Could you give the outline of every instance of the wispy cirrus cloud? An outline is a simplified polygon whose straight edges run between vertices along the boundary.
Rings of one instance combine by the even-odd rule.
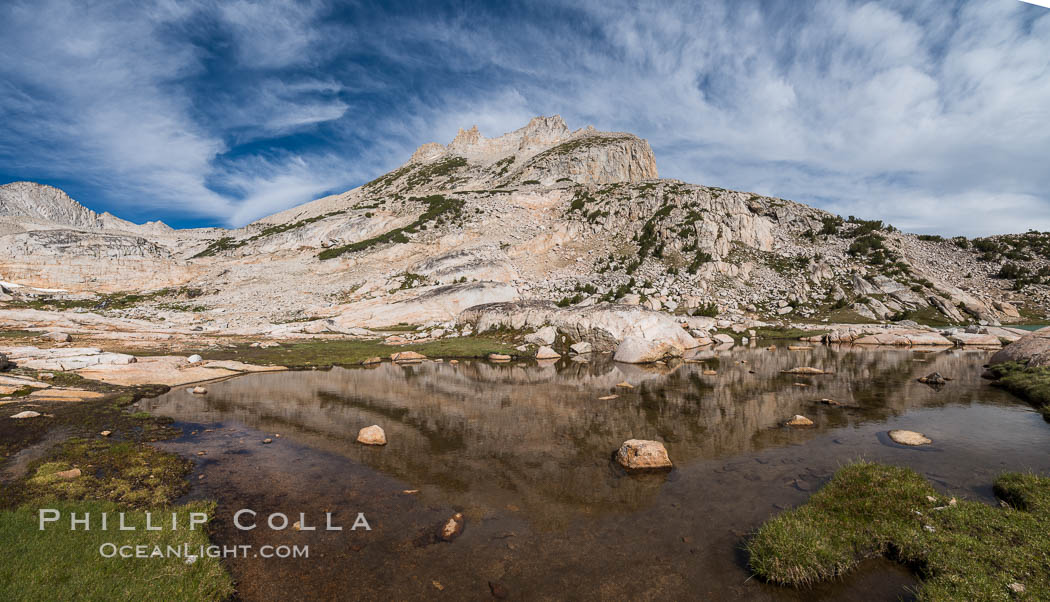
[[[16,3],[0,9],[0,115],[13,126],[0,134],[0,175],[69,180],[104,208],[142,218],[159,215],[238,224],[323,194],[348,188],[404,161],[416,144],[449,140],[458,128],[476,123],[488,136],[514,129],[536,114],[561,113],[570,125],[635,132],[651,141],[663,176],[791,198],[847,214],[886,219],[908,230],[969,234],[1050,228],[1050,126],[1050,11],[1014,0],[761,2],[756,0],[661,3],[658,9],[625,2],[544,3],[520,6],[474,5],[457,10],[427,5],[383,6],[322,2],[161,2],[75,9],[60,3]]]

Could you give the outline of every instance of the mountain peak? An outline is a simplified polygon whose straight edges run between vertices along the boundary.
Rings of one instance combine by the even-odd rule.
[[[450,153],[484,163],[490,163],[504,158],[510,155],[516,155],[518,159],[523,159],[548,149],[574,137],[594,135],[601,133],[592,126],[588,126],[575,132],[571,131],[562,117],[558,114],[550,116],[535,116],[525,126],[493,138],[486,138],[475,124],[468,129],[460,128],[455,137],[447,146],[432,142],[421,145],[412,155],[409,162],[427,162],[445,154]]]
[[[476,125],[474,125],[468,130],[459,129],[457,135],[447,147],[451,151],[463,151],[468,150],[478,145],[480,141],[484,139]]]
[[[553,144],[560,142],[568,138],[571,134],[570,130],[560,115],[554,115],[550,117],[539,116],[532,118],[527,125],[509,135],[518,134],[520,139],[518,150],[523,151],[548,147]]]
[[[153,231],[171,229],[161,222],[152,222],[143,227],[114,216],[108,212],[100,214],[82,205],[60,189],[48,185],[30,181],[17,181],[0,186],[0,216],[36,222],[43,222],[80,229],[136,231],[143,228]]]

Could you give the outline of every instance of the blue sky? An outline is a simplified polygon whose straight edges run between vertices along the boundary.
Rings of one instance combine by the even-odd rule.
[[[0,13],[0,182],[27,179],[58,185],[87,206],[136,221],[162,219],[175,226],[240,225],[296,204],[356,186],[405,162],[415,147],[427,141],[449,142],[458,128],[476,124],[488,137],[515,129],[535,115],[561,114],[571,126],[633,132],[651,141],[662,177],[795,199],[846,215],[885,219],[908,231],[974,235],[1050,228],[1050,10],[1013,0],[770,1],[614,2],[443,3],[219,1],[66,2],[7,0]]]

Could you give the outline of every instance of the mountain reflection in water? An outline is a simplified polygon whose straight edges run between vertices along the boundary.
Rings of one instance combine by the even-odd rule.
[[[667,366],[638,366],[614,363],[599,356],[588,362],[565,360],[548,364],[465,362],[454,365],[440,362],[256,375],[210,384],[208,396],[196,396],[182,389],[143,403],[147,410],[191,423],[237,422],[349,458],[423,489],[443,503],[501,508],[513,503],[538,526],[557,527],[579,514],[632,511],[648,505],[668,476],[626,479],[608,458],[623,440],[634,438],[663,440],[677,469],[701,459],[723,458],[773,447],[802,443],[830,430],[885,420],[913,409],[982,402],[1014,404],[1012,398],[986,385],[979,376],[986,352],[889,350],[817,346],[805,351],[742,349],[700,353],[701,363],[674,362]],[[355,444],[357,430],[372,423],[384,427],[389,443],[382,451]],[[954,379],[941,391],[917,382],[918,377],[935,371]],[[816,428],[791,429],[780,425],[796,413],[812,418]],[[799,366],[815,366],[833,374],[806,377],[781,372]],[[635,385],[632,390],[615,386],[623,380]],[[843,406],[820,403],[830,398]]]

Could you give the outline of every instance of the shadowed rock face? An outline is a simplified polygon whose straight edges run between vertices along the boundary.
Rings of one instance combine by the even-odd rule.
[[[142,237],[136,236],[57,229],[28,232],[0,239],[3,251],[25,255],[48,255],[58,258],[71,258],[89,257],[102,260],[141,259],[167,259],[172,257],[170,251]]]
[[[1043,367],[1050,366],[1050,328],[1044,328],[1011,343],[991,357],[990,363],[996,364],[1014,361],[1026,362],[1029,367]]]
[[[925,355],[902,350],[833,349],[818,347],[808,351],[708,351],[693,357],[706,362],[646,368],[599,360],[581,364],[570,360],[548,365],[465,362],[455,366],[429,362],[411,365],[383,364],[370,368],[260,375],[211,384],[206,399],[179,390],[143,403],[149,410],[184,421],[204,423],[234,420],[345,456],[413,484],[430,486],[443,502],[493,507],[515,504],[537,523],[563,524],[582,511],[626,512],[648,504],[664,478],[622,479],[611,466],[611,455],[627,438],[658,440],[665,444],[675,466],[811,440],[829,429],[883,420],[915,408],[969,402],[983,389],[1000,395],[977,377],[987,353],[951,351]],[[388,444],[380,455],[353,443],[360,428],[375,424],[384,428]],[[932,369],[957,379],[938,393],[915,380]],[[819,376],[786,375],[780,372],[804,364],[834,372]],[[813,419],[815,428],[796,430],[781,428],[796,413]],[[717,376],[703,376],[703,369],[717,366]],[[630,390],[615,387],[624,380],[636,386]],[[840,407],[820,403],[821,399],[834,399]]]
[[[562,178],[581,184],[606,184],[624,182],[639,182],[659,178],[654,156],[648,142],[630,135],[594,135],[581,137],[558,145],[531,158],[508,179],[507,183],[518,183],[534,180],[546,185],[552,185]]]

